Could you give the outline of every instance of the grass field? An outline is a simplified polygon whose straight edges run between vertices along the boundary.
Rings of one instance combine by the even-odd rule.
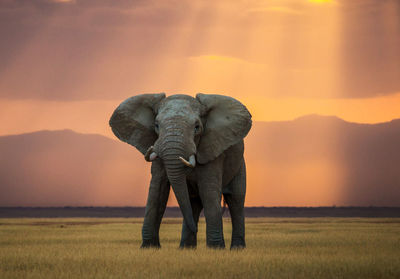
[[[75,218],[73,219],[0,219],[0,278],[127,278],[302,278],[400,278],[400,219],[390,218],[381,219],[369,218],[246,218],[247,247],[244,251],[212,250],[205,248],[205,223],[202,219],[199,227],[198,246],[196,250],[178,250],[181,225],[181,219],[164,219],[160,234],[162,249],[140,250],[142,219],[110,218],[97,219],[91,218]],[[228,248],[230,243],[230,219],[226,219],[224,224],[225,230],[225,240]]]

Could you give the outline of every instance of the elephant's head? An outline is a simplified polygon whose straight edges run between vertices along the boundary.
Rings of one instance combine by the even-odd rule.
[[[186,181],[187,170],[195,167],[196,163],[204,164],[215,159],[225,150],[238,142],[246,136],[251,127],[251,116],[247,109],[238,101],[230,97],[219,95],[197,94],[196,98],[185,95],[173,95],[166,98],[165,93],[159,94],[144,94],[131,97],[120,104],[114,112],[110,120],[110,125],[115,135],[121,140],[134,146],[144,155],[146,160],[151,161],[157,158],[162,160],[186,223],[194,233],[197,229],[193,218]]]

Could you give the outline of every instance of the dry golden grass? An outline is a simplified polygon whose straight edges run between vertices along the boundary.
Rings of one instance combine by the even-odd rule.
[[[104,218],[75,218],[73,219],[0,219],[0,278],[152,278],[393,278],[400,278],[400,219],[346,218],[247,218],[247,248],[243,251],[215,250],[205,249],[205,223],[202,219],[199,227],[198,246],[196,250],[178,250],[181,225],[179,219],[165,219],[161,228],[161,241],[162,249],[139,249],[141,241],[141,219]],[[230,220],[226,219],[224,224],[227,248],[230,243]]]

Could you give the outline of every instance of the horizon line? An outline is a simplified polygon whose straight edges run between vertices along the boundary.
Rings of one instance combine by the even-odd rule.
[[[335,115],[326,115],[314,113],[306,114],[294,118],[290,120],[281,120],[265,121],[253,120],[253,124],[256,123],[285,123],[299,121],[305,118],[317,117],[322,118],[329,119],[327,118],[334,119],[346,123],[357,125],[365,125],[372,126],[392,123],[392,122],[400,120],[400,118],[394,118],[390,120],[382,122],[373,123],[365,122],[354,122],[345,120]],[[21,133],[7,134],[0,134],[0,137],[16,136],[23,135],[34,134],[40,132],[54,132],[69,131],[77,134],[88,135],[96,135],[106,137],[115,140],[117,140],[104,134],[98,133],[86,133],[75,130],[71,128],[62,128],[58,129],[44,129],[25,132]]]

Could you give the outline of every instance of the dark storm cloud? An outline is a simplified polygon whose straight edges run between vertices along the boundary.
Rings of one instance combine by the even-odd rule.
[[[342,35],[340,44],[341,48],[342,90],[341,95],[344,97],[366,97],[394,93],[400,91],[400,1],[395,0],[377,1],[347,1],[343,8],[341,20],[342,24],[341,36]]]
[[[154,63],[162,51],[171,27],[179,22],[184,14],[185,5],[172,5],[174,1],[156,3],[149,1],[65,1],[12,1],[2,2],[0,6],[0,36],[2,41],[0,48],[0,97],[14,98],[71,99],[113,98],[111,91],[133,90],[129,85],[132,81],[132,77],[140,77]],[[93,84],[104,79],[110,79],[103,86],[87,85],[89,82]],[[145,82],[143,77],[135,81],[136,89],[140,90],[141,86],[140,82]]]
[[[167,71],[156,77],[155,71],[168,68],[172,60],[178,67],[170,71],[182,72],[188,57],[207,55],[230,56],[271,67],[278,87],[264,90],[268,96],[327,97],[323,89],[330,86],[313,87],[315,92],[309,92],[305,86],[313,83],[313,75],[308,73],[324,66],[332,70],[335,65],[323,65],[324,57],[332,55],[338,59],[336,84],[331,85],[337,90],[333,97],[356,98],[396,93],[400,91],[400,1],[338,1],[325,7],[338,10],[340,29],[334,40],[336,47],[331,50],[337,53],[320,53],[321,42],[309,37],[310,31],[325,28],[320,18],[314,23],[315,9],[323,8],[322,3],[280,1],[278,6],[261,7],[264,2],[199,1],[89,0],[54,1],[46,0],[7,0],[0,2],[0,98],[69,100],[121,98],[135,92],[168,90],[165,82]],[[250,52],[246,35],[254,29],[263,30],[252,44]],[[305,80],[293,76],[293,69],[304,75]],[[315,57],[310,57],[303,52],[316,53]],[[218,34],[208,38],[209,30]],[[271,33],[275,28],[282,32]],[[317,75],[327,75],[316,71]],[[271,45],[280,50],[271,49]]]

